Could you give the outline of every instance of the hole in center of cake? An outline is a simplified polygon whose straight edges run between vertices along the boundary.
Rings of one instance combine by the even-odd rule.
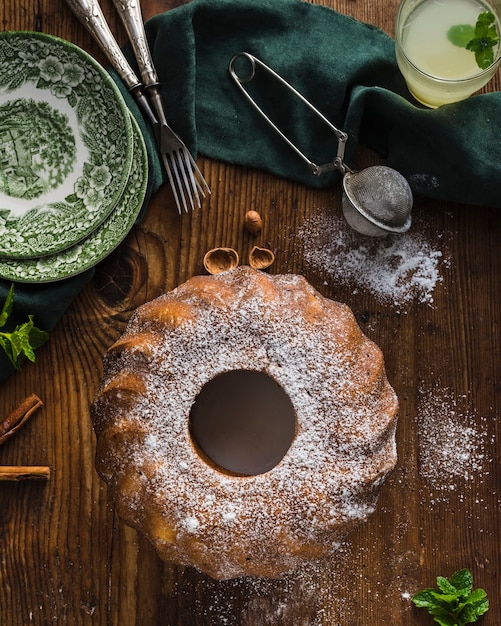
[[[248,476],[263,474],[279,464],[289,449],[294,439],[296,431],[296,416],[291,400],[282,387],[268,375],[262,372],[249,370],[235,370],[218,375],[203,386],[192,407],[189,425],[192,440],[198,451],[205,460],[214,464],[220,469],[229,473]]]

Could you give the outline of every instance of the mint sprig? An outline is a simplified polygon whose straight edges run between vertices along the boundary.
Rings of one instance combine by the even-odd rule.
[[[37,328],[34,324],[33,315],[28,315],[28,321],[19,325],[11,332],[0,332],[0,347],[2,348],[15,369],[19,370],[25,358],[32,362],[36,361],[34,350],[46,342],[49,336],[47,332]],[[2,309],[0,312],[0,328],[3,328],[7,323],[13,309],[14,297],[14,283],[10,288]]]
[[[424,608],[434,617],[434,621],[442,626],[462,626],[476,622],[479,617],[488,611],[489,605],[486,592],[482,589],[473,590],[473,580],[471,572],[467,569],[463,569],[456,572],[449,578],[438,576],[436,580],[438,589],[429,588],[419,592],[412,597],[412,601],[417,607]]]
[[[448,30],[447,35],[450,42],[459,47],[468,49],[474,53],[477,65],[482,69],[488,68],[494,61],[494,48],[498,43],[499,39],[494,14],[488,10],[480,14],[474,27],[468,24],[462,24],[453,26]]]

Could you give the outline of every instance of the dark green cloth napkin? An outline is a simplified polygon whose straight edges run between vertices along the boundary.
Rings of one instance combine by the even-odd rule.
[[[170,121],[190,147],[211,158],[256,167],[313,186],[321,187],[335,184],[341,175],[314,177],[308,168],[256,114],[229,77],[228,64],[234,54],[244,51],[254,54],[292,84],[334,124],[349,134],[346,163],[354,169],[357,143],[369,146],[386,159],[388,164],[407,177],[415,194],[469,204],[501,207],[501,144],[496,130],[501,119],[501,93],[479,95],[462,102],[431,110],[422,107],[410,96],[396,64],[393,40],[382,31],[325,7],[295,0],[194,0],[188,4],[148,20],[147,27]],[[259,102],[309,157],[317,163],[329,162],[335,156],[337,143],[333,135],[307,113],[305,108],[273,81],[258,73],[248,86]]]
[[[406,176],[416,194],[474,205],[501,207],[501,146],[496,131],[501,115],[501,95],[497,93],[479,96],[434,110],[423,109],[410,95],[395,63],[393,39],[380,30],[324,7],[296,0],[196,0],[150,19],[146,25],[169,122],[194,154],[199,153],[214,159],[258,168],[314,187],[326,187],[340,182],[338,171],[318,178],[262,120],[249,105],[229,76],[228,65],[233,55],[245,51],[254,54],[292,84],[335,125],[350,134],[344,160],[355,169],[357,143],[367,145],[386,159],[388,164]],[[331,161],[337,153],[337,139],[300,102],[260,71],[248,86],[260,104],[308,157],[319,165]],[[16,286],[15,323],[26,321],[27,314],[34,314],[36,323],[50,332],[84,283],[92,276],[92,272],[48,286]],[[121,87],[123,95],[142,126],[150,151],[150,194],[164,182],[151,133],[146,128],[130,95]],[[4,298],[10,283],[0,280],[0,302]],[[5,378],[12,371],[0,361],[0,378]],[[125,52],[136,66],[129,46]]]

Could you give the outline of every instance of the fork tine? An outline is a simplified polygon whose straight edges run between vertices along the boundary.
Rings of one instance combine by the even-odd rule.
[[[161,154],[163,162],[168,178],[172,192],[174,197],[179,214],[183,213],[182,212],[181,200],[185,210],[187,213],[187,207],[185,198],[183,193],[180,199],[180,190],[178,193],[179,186],[177,183],[178,176],[176,167],[172,165],[169,153],[163,153]]]
[[[177,164],[177,181],[182,191],[184,196],[188,196],[190,205],[192,210],[194,209],[194,204],[190,186],[187,174],[190,174],[190,168],[187,168],[183,158],[185,150],[179,149],[174,152],[173,157],[174,159],[174,154]]]
[[[174,171],[177,187],[178,185],[178,190],[183,200],[183,205],[185,212],[188,212],[188,202],[192,210],[194,209],[193,199],[191,197],[189,193],[189,189],[187,185],[186,173],[183,166],[182,162],[180,162],[180,155],[179,151],[176,151],[171,154],[171,158],[174,164]]]
[[[162,158],[163,162],[179,213],[188,212],[188,209],[194,210],[196,204],[201,209],[201,196],[206,197],[206,189],[209,194],[210,190],[208,186],[193,160],[187,148],[186,147],[162,153]],[[203,181],[205,188],[201,183],[199,179]]]
[[[197,165],[190,152],[186,149],[186,155],[190,163],[193,174],[194,175],[197,188],[200,194],[205,198],[207,192],[210,196],[211,192],[210,189],[206,181]]]
[[[188,212],[188,209],[194,210],[196,201],[197,208],[201,208],[201,197],[205,198],[207,193],[210,194],[210,189],[189,151],[184,144],[182,146],[162,153],[162,159],[179,213]]]
[[[195,173],[192,167],[191,161],[190,159],[191,155],[187,149],[182,151],[182,156],[184,160],[185,165],[185,169],[188,175],[189,181],[189,187],[191,191],[190,197],[196,201],[198,208],[201,208],[201,201],[199,191],[199,186],[197,181],[195,177]]]
[[[205,198],[207,193],[210,194],[210,189],[186,145],[166,121],[158,91],[150,91],[149,93],[160,121],[158,131],[159,150],[162,154],[164,164],[173,177],[168,179],[172,185],[176,185],[176,197],[181,199],[184,210],[188,211],[187,195],[192,211],[195,207],[195,200],[198,207],[201,208],[201,196]],[[181,203],[178,201],[178,208],[181,213]]]

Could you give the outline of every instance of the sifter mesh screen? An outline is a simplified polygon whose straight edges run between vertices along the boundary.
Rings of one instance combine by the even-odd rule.
[[[394,169],[384,166],[372,166],[351,175],[345,180],[345,189],[350,201],[354,204],[357,209],[374,221],[390,228],[399,228],[404,227],[408,220],[412,206],[412,194],[405,178]]]

